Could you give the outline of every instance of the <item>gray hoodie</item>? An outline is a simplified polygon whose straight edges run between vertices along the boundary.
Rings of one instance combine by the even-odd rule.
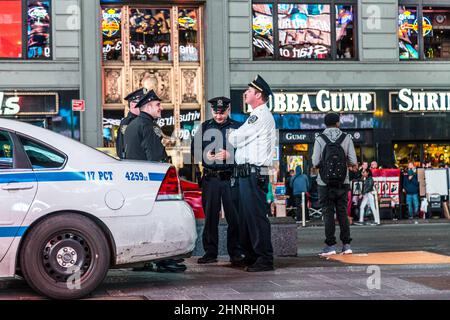
[[[357,164],[357,159],[356,154],[351,136],[347,134],[347,137],[343,141],[341,145],[343,148],[347,158],[348,165],[352,166]],[[321,160],[324,149],[326,144],[324,140],[319,136],[317,136],[315,141],[313,153],[312,158],[312,163],[313,167],[318,167]],[[332,142],[336,141],[342,135],[342,131],[338,128],[326,128],[323,132]],[[317,184],[320,186],[327,186],[322,180],[319,173],[317,180]],[[344,184],[349,184],[349,173],[347,169],[347,175]]]

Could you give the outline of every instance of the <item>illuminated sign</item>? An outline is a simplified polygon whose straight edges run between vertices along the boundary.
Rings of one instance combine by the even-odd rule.
[[[108,37],[112,37],[117,34],[120,30],[121,22],[121,13],[115,9],[110,9],[108,10],[103,12],[102,31],[104,35]]]
[[[0,92],[0,114],[1,116],[6,115],[15,115],[20,112],[19,97],[5,97],[5,96],[4,92]]]
[[[274,93],[269,102],[268,106],[272,113],[325,113],[331,111],[341,113],[374,113],[376,109],[376,95],[372,92],[333,92],[326,90],[321,90],[318,92],[310,92]],[[249,113],[251,110],[251,106],[244,106],[244,112]]]
[[[443,92],[435,91],[431,92],[415,91],[405,88],[397,92],[390,92],[390,112],[404,112],[409,113],[418,112],[422,113],[437,112],[450,112],[450,91],[441,91]]]
[[[0,116],[10,116],[33,115],[57,115],[59,112],[59,97],[58,93],[52,92],[18,92],[10,93],[0,92]]]

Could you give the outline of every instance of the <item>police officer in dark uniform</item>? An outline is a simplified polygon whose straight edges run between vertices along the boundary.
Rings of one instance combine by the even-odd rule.
[[[239,128],[241,124],[229,118],[231,99],[224,97],[217,97],[210,100],[213,118],[203,123],[193,139],[191,146],[191,152],[195,158],[195,162],[201,161],[204,168],[201,184],[202,190],[202,203],[205,214],[205,223],[202,238],[205,255],[197,260],[199,264],[213,263],[217,262],[218,248],[218,227],[222,203],[228,225],[227,234],[227,249],[232,265],[237,266],[243,259],[238,241],[239,234],[236,208],[234,206],[233,196],[237,198],[237,191],[234,185],[233,171],[234,167],[234,148],[226,141],[227,134],[232,130]]]
[[[124,139],[125,145],[125,159],[165,162],[169,159],[161,140],[163,136],[160,128],[156,122],[161,116],[162,109],[161,100],[152,89],[137,103],[136,107],[140,109],[140,114],[128,127],[125,133]],[[167,259],[156,263],[156,271],[161,272],[182,272],[186,270],[186,266],[177,262],[183,262],[182,258],[179,260]],[[152,264],[148,264],[142,268],[135,268],[136,271],[153,271]]]
[[[117,135],[116,144],[116,154],[120,159],[124,159],[124,153],[125,149],[124,144],[124,135],[127,128],[130,123],[137,118],[139,114],[139,110],[136,106],[140,99],[146,94],[147,90],[143,88],[141,88],[129,94],[125,99],[128,103],[129,108],[129,112],[127,116],[121,120]]]

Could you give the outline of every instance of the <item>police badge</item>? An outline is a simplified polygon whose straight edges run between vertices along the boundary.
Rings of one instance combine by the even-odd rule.
[[[258,119],[259,118],[255,115],[252,115],[248,120],[248,124],[251,124],[255,123]]]
[[[156,126],[153,127],[153,128],[156,135],[161,138],[162,136],[162,131],[160,127]]]

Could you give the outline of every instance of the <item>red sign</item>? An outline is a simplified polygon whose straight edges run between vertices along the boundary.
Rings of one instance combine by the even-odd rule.
[[[85,110],[85,100],[72,100],[72,111],[77,111],[84,112]]]
[[[376,190],[380,198],[390,198],[393,205],[401,203],[399,199],[402,188],[400,184],[400,169],[373,169],[372,172]]]

